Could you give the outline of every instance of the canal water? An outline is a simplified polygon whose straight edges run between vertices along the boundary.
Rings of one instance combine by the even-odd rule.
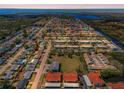
[[[120,43],[117,39],[112,37],[99,29],[95,29],[96,31],[100,33],[100,34],[104,36],[110,40],[115,44],[121,48],[122,49],[124,49],[124,44]]]

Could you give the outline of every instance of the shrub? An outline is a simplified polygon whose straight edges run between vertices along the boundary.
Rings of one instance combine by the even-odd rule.
[[[102,78],[105,79],[112,78],[113,77],[117,77],[121,76],[121,75],[120,71],[112,69],[105,69],[100,72]]]

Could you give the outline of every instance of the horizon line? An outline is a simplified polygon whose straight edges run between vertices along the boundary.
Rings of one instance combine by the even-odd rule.
[[[0,4],[0,8],[3,9],[124,9],[124,4]]]

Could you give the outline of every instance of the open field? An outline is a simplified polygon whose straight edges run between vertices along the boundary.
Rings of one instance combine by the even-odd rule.
[[[79,56],[73,55],[72,58],[70,58],[67,56],[54,56],[52,57],[52,61],[56,61],[60,62],[61,66],[61,70],[62,72],[66,72],[79,71],[81,64],[83,66],[80,61]]]
[[[72,57],[74,58],[62,57],[60,61],[61,65],[61,71],[64,72],[77,71],[79,68],[80,62],[79,57],[75,56]]]

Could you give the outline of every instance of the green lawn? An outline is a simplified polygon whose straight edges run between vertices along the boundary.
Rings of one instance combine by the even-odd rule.
[[[52,61],[53,60],[57,61],[61,63],[61,71],[64,72],[78,71],[81,63],[79,57],[74,55],[72,56],[74,57],[70,58],[67,56],[56,56],[52,57]]]
[[[80,62],[79,57],[77,56],[73,56],[73,58],[70,58],[66,56],[62,56],[64,57],[61,57],[60,64],[61,62],[61,71],[64,72],[68,72],[75,71],[79,70]]]

